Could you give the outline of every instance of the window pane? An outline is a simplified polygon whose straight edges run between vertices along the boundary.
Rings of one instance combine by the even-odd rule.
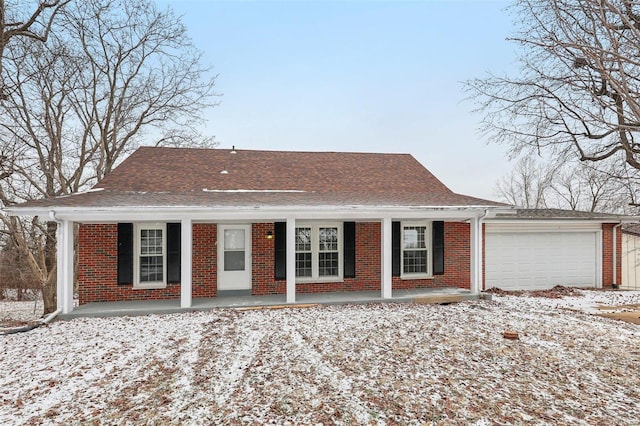
[[[244,250],[245,246],[245,229],[228,229],[224,231],[224,250]]]
[[[140,255],[158,255],[163,253],[162,229],[142,229],[140,235]]]
[[[163,281],[163,256],[140,256],[140,282],[152,282]]]
[[[405,250],[403,254],[404,268],[404,273],[427,273],[427,250]]]
[[[224,251],[224,271],[245,271],[245,251]]]
[[[405,226],[403,232],[403,249],[409,249],[426,248],[426,243],[425,239],[426,233],[426,226]]]
[[[296,253],[296,277],[312,277],[312,255],[309,251],[309,253]]]
[[[311,251],[311,228],[296,228],[296,252],[303,251]]]
[[[319,251],[338,251],[338,228],[319,228]]]
[[[319,276],[338,276],[338,252],[320,252],[319,255]]]

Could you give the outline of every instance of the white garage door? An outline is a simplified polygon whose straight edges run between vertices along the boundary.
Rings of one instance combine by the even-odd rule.
[[[546,289],[558,285],[586,287],[594,287],[598,285],[597,275],[599,263],[597,257],[598,249],[597,232],[486,232],[486,288],[496,287],[506,290],[525,290]]]

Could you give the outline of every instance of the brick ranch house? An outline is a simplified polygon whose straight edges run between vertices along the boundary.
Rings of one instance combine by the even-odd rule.
[[[538,246],[541,232],[576,235],[587,230],[591,239],[572,241],[567,247],[568,253],[587,241],[595,248],[584,254],[595,272],[575,284],[593,286],[612,285],[617,271],[613,238],[621,216],[551,218],[529,211],[530,218],[510,206],[454,193],[410,155],[324,152],[296,152],[142,147],[132,154],[90,191],[68,196],[32,201],[6,209],[9,214],[38,216],[58,222],[58,308],[65,314],[73,311],[73,281],[77,271],[79,303],[138,300],[179,299],[181,308],[191,307],[193,298],[211,298],[232,294],[285,294],[287,303],[295,303],[297,293],[376,290],[385,298],[392,298],[393,289],[456,287],[478,294],[485,285],[483,248],[492,258],[487,270],[493,287],[519,281],[520,277],[493,265],[519,251],[513,244]],[[484,246],[485,231],[488,238],[500,234],[496,248]],[[78,227],[77,268],[74,272],[74,228]],[[518,265],[518,272],[527,279],[530,265]],[[525,234],[513,223],[525,223]],[[562,259],[564,255],[555,253],[551,261]],[[581,259],[573,269],[582,270]]]

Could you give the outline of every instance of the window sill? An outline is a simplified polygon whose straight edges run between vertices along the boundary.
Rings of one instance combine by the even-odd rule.
[[[142,283],[134,284],[133,287],[134,291],[136,289],[146,290],[147,289],[163,289],[167,287],[166,283],[158,282],[155,282],[151,283]]]
[[[344,282],[343,277],[327,277],[325,278],[296,278],[296,284],[318,283],[329,283]]]
[[[406,274],[399,277],[403,280],[407,280],[426,279],[433,279],[434,277],[433,275],[427,274]]]

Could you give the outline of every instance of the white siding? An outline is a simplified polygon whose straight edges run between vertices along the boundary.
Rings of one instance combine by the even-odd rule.
[[[621,288],[635,290],[640,290],[640,237],[638,236],[627,234],[623,234],[622,239],[622,283]]]

